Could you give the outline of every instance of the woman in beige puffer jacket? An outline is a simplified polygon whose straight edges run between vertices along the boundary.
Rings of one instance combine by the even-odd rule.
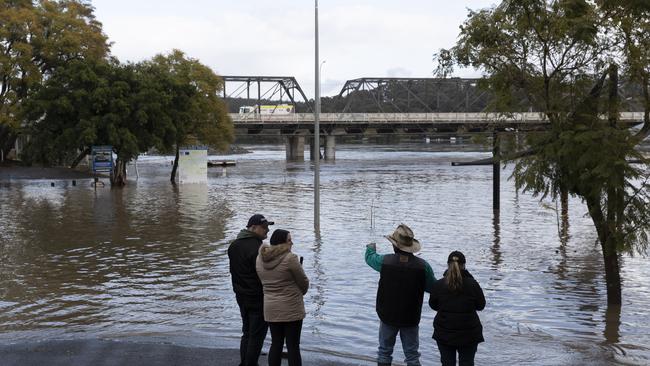
[[[260,248],[256,263],[256,270],[263,286],[264,298],[264,319],[269,323],[272,339],[272,344],[268,356],[269,366],[280,366],[283,346],[286,338],[288,356],[288,362],[290,366],[301,366],[300,346],[300,336],[302,325],[302,321],[305,317],[305,310],[303,298],[309,288],[309,281],[304,272],[301,264],[297,255],[291,252],[292,242],[290,233],[286,230],[276,229],[271,237],[269,245],[264,244]]]

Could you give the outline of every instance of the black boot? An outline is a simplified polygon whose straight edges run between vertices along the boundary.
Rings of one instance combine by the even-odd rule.
[[[391,363],[379,363],[379,361],[377,365],[380,366],[391,366]]]

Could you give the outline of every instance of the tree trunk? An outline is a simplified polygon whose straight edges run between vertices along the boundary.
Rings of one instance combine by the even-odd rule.
[[[611,64],[609,68],[609,82],[608,105],[608,120],[611,128],[616,128],[618,124],[619,112],[618,84],[618,68],[615,64]]]
[[[645,139],[650,133],[650,94],[649,85],[648,85],[650,81],[647,73],[644,73],[642,80],[642,84],[644,107],[644,123],[641,129],[636,133],[634,137],[639,143]]]
[[[111,173],[110,181],[112,186],[122,187],[126,185],[126,179],[127,181],[126,172],[126,164],[123,160],[118,157],[115,163],[115,165]]]
[[[76,168],[79,163],[89,154],[90,154],[91,150],[90,148],[86,148],[77,156],[73,162],[70,167],[72,169]]]
[[[623,170],[619,167],[615,168],[612,178],[614,184],[610,183],[606,185],[604,192],[606,196],[605,212],[601,211],[603,206],[599,203],[599,219],[593,221],[602,227],[598,230],[604,260],[608,306],[620,306],[622,302],[620,268],[618,248],[618,241],[622,240],[621,234],[624,217],[624,199],[625,176]],[[618,84],[618,69],[615,65],[611,65],[608,72],[609,76],[608,115],[609,127],[617,128],[619,111]]]
[[[6,160],[9,153],[14,146],[17,136],[10,128],[4,125],[0,124],[0,150],[2,150],[2,157],[3,161]]]
[[[608,305],[622,305],[621,282],[619,260],[619,256],[614,248],[606,248],[603,244],[603,252],[605,267],[605,272],[607,291],[607,301]]]
[[[619,259],[619,255],[616,249],[616,241],[615,236],[607,222],[603,221],[596,225],[602,225],[598,230],[603,256],[605,271],[605,275],[607,294],[607,305],[621,305],[622,303],[621,283]]]
[[[178,146],[176,146],[176,152],[171,175],[170,180],[172,184],[176,184],[176,175],[178,167],[179,155],[180,155]]]
[[[608,305],[606,310],[605,319],[605,325],[604,334],[605,338],[609,343],[614,344],[620,342],[621,309],[621,305]]]
[[[616,247],[616,237],[612,231],[617,225],[610,226],[603,213],[599,198],[595,197],[585,197],[589,212],[596,228],[603,255],[605,270],[605,275],[607,294],[607,305],[622,305],[621,284],[619,257]]]

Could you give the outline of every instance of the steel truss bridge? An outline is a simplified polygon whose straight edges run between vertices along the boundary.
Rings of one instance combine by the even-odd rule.
[[[337,97],[322,98],[323,104],[320,120],[321,128],[325,134],[361,134],[368,133],[401,134],[468,133],[502,131],[506,130],[527,131],[544,129],[548,122],[540,113],[524,112],[505,115],[485,112],[492,97],[479,86],[480,79],[454,78],[445,79],[433,78],[360,78],[346,81]],[[308,100],[304,92],[294,77],[284,76],[223,76],[224,83],[223,98],[231,105],[237,101],[246,105],[270,103],[289,103],[295,105],[298,113],[283,115],[267,115],[230,113],[238,134],[280,134],[313,133],[314,115],[312,111],[313,100]],[[621,123],[636,124],[643,120],[643,112],[625,112],[620,115]],[[625,99],[627,88],[621,87],[620,95]],[[525,101],[521,101],[522,109],[527,109]],[[633,105],[627,109],[635,109]]]

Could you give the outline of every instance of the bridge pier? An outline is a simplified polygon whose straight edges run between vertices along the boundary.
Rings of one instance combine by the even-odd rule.
[[[317,154],[319,154],[319,156],[322,160],[322,155],[319,150],[318,153],[315,148],[315,139],[316,138],[312,137],[310,139],[310,160],[315,160],[316,153]],[[320,143],[319,146],[320,148]]]
[[[323,137],[325,137],[324,151],[324,157],[322,151],[318,151],[320,159],[329,160],[335,160],[335,152],[336,144],[335,135],[327,135]],[[317,153],[315,150],[315,142],[314,137],[310,137],[310,160],[314,160]],[[319,144],[319,146],[323,146],[323,144]]]
[[[335,149],[336,145],[335,136],[333,135],[328,135],[326,136],[325,147],[325,160],[335,160]]]
[[[286,143],[285,147],[286,155],[286,159],[292,161],[303,161],[304,159],[305,137],[301,135],[292,135],[286,137]]]

